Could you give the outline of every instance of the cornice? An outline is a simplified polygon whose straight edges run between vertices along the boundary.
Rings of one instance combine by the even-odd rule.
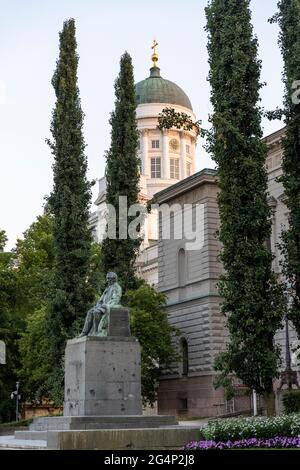
[[[201,186],[206,183],[210,184],[217,185],[216,170],[210,169],[204,169],[185,179],[159,192],[154,195],[156,201],[160,204],[167,202],[167,201],[185,193],[191,190]]]

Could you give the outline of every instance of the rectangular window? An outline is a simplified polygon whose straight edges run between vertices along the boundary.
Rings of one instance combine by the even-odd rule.
[[[179,181],[179,160],[177,159],[170,159],[170,178],[173,179],[178,179]]]
[[[151,158],[151,178],[161,178],[161,159],[159,158]]]
[[[186,175],[187,177],[191,176],[191,163],[187,162],[186,165]]]
[[[160,144],[159,140],[152,140],[152,149],[159,149],[160,147],[159,143]]]
[[[186,153],[189,154],[190,154],[190,145],[186,145]]]

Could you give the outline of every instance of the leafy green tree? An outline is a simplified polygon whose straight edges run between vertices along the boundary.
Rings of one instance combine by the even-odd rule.
[[[16,272],[18,283],[18,312],[26,323],[20,333],[21,337],[19,344],[21,366],[18,372],[18,377],[21,382],[23,398],[37,401],[50,397],[58,403],[61,399],[61,382],[63,375],[63,370],[58,379],[54,380],[51,364],[48,359],[49,343],[47,331],[47,311],[52,285],[51,281],[53,273],[54,263],[53,218],[49,213],[38,218],[24,234],[24,239],[18,241],[15,256],[18,261]],[[89,265],[91,285],[96,298],[98,286],[103,282],[101,256],[101,245],[94,243],[91,249],[91,256]]]
[[[43,397],[48,397],[49,391],[49,387],[48,378],[51,373],[51,366],[48,360],[49,343],[47,335],[46,318],[46,306],[42,306],[27,316],[25,328],[21,335],[19,344],[22,366],[19,376],[22,384],[22,396],[33,401],[40,401]]]
[[[176,112],[174,108],[169,108],[167,107],[162,110],[158,117],[158,126],[159,130],[177,128],[175,129],[190,130],[195,129],[198,134],[202,133],[201,132],[201,127],[202,122],[200,120],[195,122],[190,116],[183,112]]]
[[[285,256],[283,268],[285,275],[295,288],[293,294],[293,304],[288,316],[293,322],[300,339],[300,4],[299,0],[283,0],[278,3],[279,13],[273,18],[279,22],[280,30],[280,44],[284,61],[284,68],[283,79],[285,87],[285,96],[283,113],[285,117],[286,135],[282,142],[284,151],[282,163],[283,175],[279,180],[283,183],[287,199],[286,203],[289,210],[289,229],[283,232],[281,248]]]
[[[125,204],[126,211],[132,205],[138,203],[140,168],[140,161],[137,155],[139,137],[136,120],[136,104],[132,61],[130,56],[126,51],[120,62],[120,72],[115,84],[115,92],[116,98],[115,109],[111,116],[110,123],[112,127],[111,132],[111,147],[107,154],[106,172],[107,186],[106,199],[107,203],[114,207],[116,212],[116,238],[108,237],[103,241],[103,261],[105,271],[115,271],[118,275],[124,292],[128,289],[134,289],[137,285],[135,274],[135,261],[141,241],[139,236],[134,239],[129,236],[123,239],[120,227],[120,219],[126,228],[134,218],[119,207],[119,196],[126,196],[127,200]]]
[[[6,344],[6,364],[0,365],[0,422],[15,420],[15,403],[10,397],[11,392],[15,390],[15,386],[17,378],[16,370],[19,364],[19,359],[17,343],[18,337],[18,333],[22,326],[22,321],[16,312],[17,302],[17,297],[18,285],[16,273],[14,267],[15,255],[10,252],[3,252],[7,239],[6,235],[4,231],[0,231],[0,339]]]
[[[46,305],[50,295],[51,283],[51,279],[54,261],[53,224],[53,217],[49,214],[38,216],[35,222],[24,233],[24,238],[17,241],[15,252],[16,260],[16,270],[19,286],[18,290],[19,308],[24,319],[34,311]]]
[[[7,237],[5,232],[4,230],[0,230],[0,252],[3,252],[5,246],[7,241]]]
[[[91,232],[88,225],[91,194],[91,185],[86,178],[87,163],[83,133],[83,116],[77,83],[78,56],[76,51],[77,45],[75,35],[75,23],[72,18],[64,22],[63,29],[60,35],[60,52],[52,82],[56,97],[56,103],[53,112],[51,130],[53,141],[48,142],[54,156],[54,188],[49,200],[49,208],[54,217],[54,250],[55,258],[53,274],[53,294],[51,298],[47,318],[47,332],[51,346],[49,359],[54,369],[53,381],[58,384],[61,370],[61,361],[67,339],[78,333],[93,296],[93,290],[88,279],[91,253]]]
[[[157,398],[157,392],[159,384],[159,379],[162,369],[170,366],[172,362],[178,360],[178,355],[172,343],[172,339],[175,335],[179,335],[179,331],[169,324],[166,313],[164,312],[165,300],[164,294],[157,292],[153,287],[143,283],[139,288],[134,291],[128,291],[126,295],[130,309],[130,318],[132,335],[138,338],[142,348],[141,371],[142,369],[142,395],[144,404],[148,403],[152,406]]]
[[[208,47],[210,68],[209,76],[212,89],[211,98],[214,109],[214,113],[211,119],[213,128],[209,138],[210,150],[218,166],[218,176],[220,191],[218,199],[221,223],[219,237],[223,245],[221,256],[225,271],[218,287],[223,298],[222,311],[226,317],[230,338],[225,352],[221,354],[216,362],[216,367],[221,373],[217,385],[227,385],[232,372],[248,386],[265,395],[269,414],[274,412],[273,380],[278,374],[280,351],[274,344],[274,336],[281,324],[283,308],[282,294],[271,268],[272,255],[264,243],[271,235],[271,220],[267,199],[267,176],[265,168],[266,147],[262,142],[261,120],[262,112],[258,105],[259,100],[261,63],[257,59],[258,40],[253,36],[249,0],[212,0],[206,10],[209,39]]]

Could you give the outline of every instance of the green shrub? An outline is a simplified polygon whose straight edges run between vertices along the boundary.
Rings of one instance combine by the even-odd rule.
[[[34,420],[30,419],[25,420],[15,421],[14,421],[0,424],[0,428],[14,427],[18,427],[29,426],[32,422]]]
[[[254,418],[237,418],[213,421],[209,423],[207,427],[202,430],[202,433],[205,440],[224,441],[229,440],[233,441],[235,440],[255,438],[261,438],[288,437],[300,436],[300,414],[293,414],[285,416],[281,416],[273,418],[266,418],[262,417]]]
[[[289,390],[291,391],[286,391],[283,396],[283,402],[285,413],[289,414],[292,413],[299,413],[300,411],[300,390]]]

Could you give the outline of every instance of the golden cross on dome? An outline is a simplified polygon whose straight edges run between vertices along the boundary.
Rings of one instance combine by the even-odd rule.
[[[156,49],[157,45],[158,47],[158,43],[154,38],[153,43],[151,47],[153,49],[153,53],[151,57],[151,58],[153,62],[153,67],[157,67],[156,63],[158,60],[158,55]]]

